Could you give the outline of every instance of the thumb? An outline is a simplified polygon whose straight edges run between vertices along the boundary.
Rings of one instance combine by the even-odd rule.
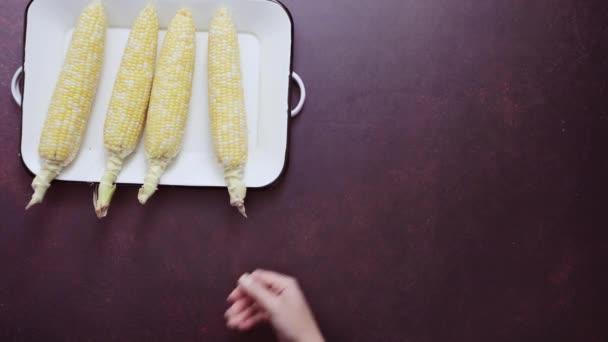
[[[271,313],[273,308],[274,308],[277,300],[276,295],[269,289],[262,284],[258,282],[252,277],[246,273],[239,278],[238,283],[240,288],[257,302],[262,308]]]

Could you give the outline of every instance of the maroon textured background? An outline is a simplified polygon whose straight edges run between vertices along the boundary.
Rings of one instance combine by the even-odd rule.
[[[0,1],[0,221],[0,341],[273,341],[267,326],[241,336],[224,328],[225,297],[241,273],[261,266],[298,276],[330,341],[608,341],[607,208],[608,172],[608,2],[601,0],[463,0],[285,1],[296,22],[295,67],[306,81],[310,97],[302,116],[292,123],[289,172],[274,188],[249,193],[248,202],[249,220],[245,221],[228,205],[225,190],[164,187],[144,208],[136,202],[137,187],[119,187],[108,219],[97,221],[91,203],[92,185],[54,182],[44,204],[26,213],[23,209],[30,196],[31,178],[19,160],[20,112],[9,95],[9,80],[21,61],[24,0]]]

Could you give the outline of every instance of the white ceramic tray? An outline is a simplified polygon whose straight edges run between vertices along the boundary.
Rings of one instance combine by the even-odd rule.
[[[286,162],[289,119],[299,113],[305,101],[305,90],[302,81],[292,70],[293,22],[290,13],[279,1],[270,0],[153,0],[158,12],[162,31],[159,38],[162,42],[167,25],[180,7],[186,6],[192,11],[197,29],[197,41],[195,73],[190,111],[182,151],[161,180],[161,184],[189,186],[225,186],[222,171],[216,162],[211,142],[208,114],[207,79],[207,31],[214,11],[220,5],[226,5],[231,9],[239,37],[248,121],[250,155],[246,170],[245,183],[252,188],[267,187],[280,177]],[[38,145],[48,106],[66,53],[73,28],[79,15],[90,0],[32,0],[27,11],[24,65],[14,75],[12,85],[13,97],[22,107],[22,132],[21,153],[25,166],[34,174],[40,170]],[[103,125],[114,82],[131,25],[140,11],[150,0],[102,0],[108,17],[108,25],[104,67],[88,127],[78,157],[57,179],[70,181],[97,182],[101,179],[105,163],[103,140]],[[142,138],[137,151],[128,159],[117,183],[142,184],[147,166]],[[300,88],[300,102],[294,110],[290,110],[289,92],[292,78]],[[23,99],[18,85],[23,74]]]

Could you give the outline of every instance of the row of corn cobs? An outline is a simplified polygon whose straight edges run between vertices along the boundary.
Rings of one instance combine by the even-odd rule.
[[[104,142],[107,158],[106,170],[94,198],[97,217],[104,217],[107,213],[124,160],[136,149],[145,122],[145,146],[148,163],[148,170],[138,196],[140,203],[145,204],[157,189],[161,176],[180,151],[189,108],[195,60],[195,28],[190,10],[181,9],[170,23],[157,62],[158,18],[154,5],[147,5],[133,24],[118,72],[104,125]],[[26,209],[41,202],[51,182],[78,154],[96,92],[104,57],[106,17],[101,1],[96,0],[83,11],[76,25],[66,59],[54,92],[42,132],[39,148],[42,167],[32,184],[34,194]],[[248,151],[246,119],[237,36],[229,11],[221,6],[213,17],[209,32],[208,65],[209,105],[213,144],[217,158],[223,169],[230,196],[230,201],[246,218],[244,202],[246,189],[243,180]]]

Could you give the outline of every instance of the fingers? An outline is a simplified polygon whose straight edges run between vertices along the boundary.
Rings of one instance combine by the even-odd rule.
[[[224,316],[226,318],[228,327],[238,329],[247,329],[260,322],[260,320],[269,316],[261,307],[248,297],[246,297],[236,301],[226,312]]]
[[[230,328],[240,330],[247,330],[258,324],[269,320],[269,316],[268,313],[251,308],[251,310],[247,310],[247,312],[243,312],[241,315],[233,317],[227,320],[227,326]]]
[[[275,293],[269,289],[262,283],[258,281],[253,277],[246,273],[238,280],[239,287],[248,295],[254,299],[263,309],[268,311],[273,312],[277,302],[277,298]]]
[[[236,327],[246,320],[258,313],[260,312],[260,308],[257,306],[252,305],[248,307],[228,318],[228,325],[232,327]]]
[[[255,304],[253,302],[250,298],[245,297],[234,302],[226,312],[225,315],[226,318],[232,317],[238,314],[248,308]]]
[[[251,306],[249,306],[232,315],[227,317],[229,327],[236,327],[245,319],[246,319],[256,313],[255,309]]]
[[[260,269],[254,271],[251,275],[255,279],[262,283],[270,289],[277,294],[279,294],[285,289],[296,283],[295,279],[291,278],[291,277],[274,272]],[[234,302],[248,295],[241,288],[237,286],[237,288],[232,291],[227,298],[227,301]]]
[[[297,283],[293,278],[275,272],[263,270],[257,270],[250,274],[245,273],[239,280],[237,288],[230,293],[227,299],[232,304],[225,314],[228,326],[235,329],[244,330],[248,329],[262,321],[269,320],[276,309],[280,301],[280,294],[285,290],[291,288],[297,288]]]
[[[238,324],[237,329],[242,330],[247,330],[260,323],[268,320],[269,319],[269,315],[267,313],[263,312],[257,312],[252,315],[251,316],[244,319]]]
[[[282,290],[291,286],[296,283],[294,278],[276,272],[265,270],[259,269],[254,271],[251,275],[257,280],[274,289]]]
[[[235,302],[240,299],[246,297],[246,293],[241,289],[238,287],[237,287],[230,293],[227,299],[227,301],[231,302]]]

